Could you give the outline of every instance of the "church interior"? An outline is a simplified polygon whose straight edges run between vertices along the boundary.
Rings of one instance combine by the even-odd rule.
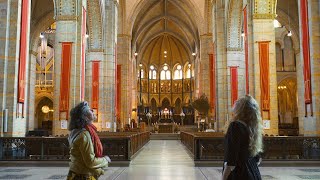
[[[216,179],[220,178],[224,151],[223,142],[224,135],[233,116],[232,110],[237,99],[249,94],[256,99],[260,107],[262,119],[264,148],[262,168],[262,179],[320,179],[320,115],[320,0],[40,0],[0,0],[0,98],[2,105],[0,118],[0,179],[65,179],[69,157],[68,130],[71,109],[80,102],[87,101],[97,118],[93,123],[97,128],[106,154],[110,156],[112,162],[101,179],[178,179]],[[51,172],[49,166],[55,166],[56,172]]]

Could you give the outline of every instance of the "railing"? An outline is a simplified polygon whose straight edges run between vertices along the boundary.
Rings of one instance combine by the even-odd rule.
[[[67,137],[0,137],[0,160],[6,161],[11,160],[44,160],[48,161],[53,160],[55,161],[60,160],[69,160],[69,145]],[[142,133],[105,133],[99,134],[104,150],[104,155],[108,155],[114,161],[130,161],[132,156],[147,143],[150,139],[150,132],[144,132]]]
[[[272,160],[276,159],[287,160],[320,160],[320,137],[305,137],[301,136],[289,137],[280,136],[276,137],[263,137],[264,145],[264,152],[262,155],[263,159]],[[180,132],[181,142],[188,148],[193,155],[195,161],[218,160],[222,160],[224,157],[224,139],[223,134],[219,133],[204,133]]]

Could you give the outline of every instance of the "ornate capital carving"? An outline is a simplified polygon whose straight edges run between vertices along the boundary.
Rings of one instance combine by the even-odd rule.
[[[253,18],[256,19],[274,19],[276,15],[276,8],[277,0],[255,0],[254,3],[254,9]]]

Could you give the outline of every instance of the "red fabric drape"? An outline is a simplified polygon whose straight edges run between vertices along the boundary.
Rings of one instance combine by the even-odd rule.
[[[60,89],[60,109],[59,107],[60,112],[65,112],[68,114],[69,109],[69,102],[70,78],[71,65],[72,47],[72,43],[70,42],[63,42],[62,45],[62,51],[61,66],[61,70]],[[66,118],[68,119],[68,115],[67,114]]]
[[[309,37],[308,12],[308,1],[306,0],[300,0],[300,8],[301,16],[300,14],[301,22],[301,26],[302,38],[303,60],[304,64],[303,68],[304,74],[305,102],[305,104],[311,104],[312,101],[311,96],[311,80],[310,61],[309,41]]]
[[[93,124],[89,124],[85,126],[85,129],[90,132],[92,142],[94,146],[95,156],[98,157],[103,157],[103,147],[99,137],[96,132],[97,132],[97,129]]]
[[[269,71],[269,42],[271,41],[260,41],[262,42],[258,42],[259,46],[259,54],[260,74],[260,78],[261,98],[261,107],[262,111],[268,111],[269,113],[270,107],[270,90],[269,86],[270,82]]]
[[[238,98],[238,67],[234,66],[232,66],[231,68],[230,66],[230,71],[231,79],[230,77],[231,83],[231,100],[232,106],[233,106],[235,102]]]
[[[18,84],[18,102],[20,103],[24,103],[25,89],[26,68],[27,48],[28,22],[29,4],[29,0],[22,0],[21,20],[20,41],[20,46],[19,65]]]
[[[93,61],[92,64],[92,107],[93,109],[97,109],[98,111],[99,99],[99,61]]]

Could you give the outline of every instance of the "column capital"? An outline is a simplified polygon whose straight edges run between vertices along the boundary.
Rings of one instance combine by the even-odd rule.
[[[253,19],[274,19],[276,16],[276,6],[277,0],[255,0],[254,3],[254,8]]]

